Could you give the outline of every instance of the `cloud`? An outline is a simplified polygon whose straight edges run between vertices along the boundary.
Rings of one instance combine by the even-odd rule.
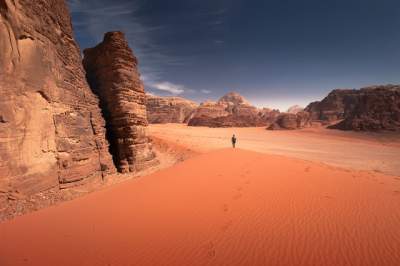
[[[166,25],[147,24],[140,14],[140,10],[143,4],[142,0],[130,0],[132,1],[120,0],[109,1],[107,0],[67,0],[72,15],[74,28],[77,35],[78,39],[82,41],[83,48],[87,48],[87,46],[93,46],[101,41],[105,32],[118,30],[124,32],[129,44],[139,61],[140,72],[147,76],[147,79],[142,78],[145,83],[159,81],[160,77],[169,66],[175,66],[184,64],[184,60],[180,57],[171,55],[169,51],[156,42],[156,40],[160,31],[166,31]]]
[[[205,94],[209,94],[212,92],[210,90],[202,89],[201,92]]]
[[[165,81],[163,82],[158,82],[147,84],[150,88],[155,89],[173,94],[174,95],[176,95],[184,93],[186,88],[182,85],[176,84],[174,84],[170,82]]]

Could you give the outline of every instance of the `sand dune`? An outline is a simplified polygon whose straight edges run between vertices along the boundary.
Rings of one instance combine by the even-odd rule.
[[[400,180],[392,176],[366,172],[345,170],[316,163],[236,149],[223,149],[198,156],[143,178],[132,180],[66,203],[20,217],[0,224],[0,266],[14,265],[400,265]]]

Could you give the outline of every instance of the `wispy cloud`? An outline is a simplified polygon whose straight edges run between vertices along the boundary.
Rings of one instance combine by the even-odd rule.
[[[205,94],[209,94],[212,92],[210,90],[202,89],[201,92]]]
[[[156,83],[152,83],[148,84],[149,87],[153,89],[155,89],[169,93],[174,95],[178,95],[184,93],[186,88],[182,85],[176,84],[169,82],[154,82]]]

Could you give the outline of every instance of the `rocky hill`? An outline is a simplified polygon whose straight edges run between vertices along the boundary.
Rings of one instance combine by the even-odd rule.
[[[253,106],[243,97],[237,93],[231,92],[222,97],[216,102],[208,101],[200,104],[200,105],[195,111],[188,123],[189,126],[198,126],[221,127],[242,127],[261,126],[265,126],[270,123],[268,113]]]
[[[147,105],[146,103],[147,111],[147,117],[149,123],[187,123],[190,119],[194,111],[198,106],[198,104],[192,101],[179,97],[163,97],[151,95],[147,95]]]

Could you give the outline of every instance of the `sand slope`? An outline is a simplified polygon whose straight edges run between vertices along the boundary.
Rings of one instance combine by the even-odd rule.
[[[371,173],[343,170],[315,163],[237,149],[224,149],[198,156],[149,176],[119,184],[99,192],[0,224],[0,266],[12,265],[400,265],[400,181],[394,177]]]

